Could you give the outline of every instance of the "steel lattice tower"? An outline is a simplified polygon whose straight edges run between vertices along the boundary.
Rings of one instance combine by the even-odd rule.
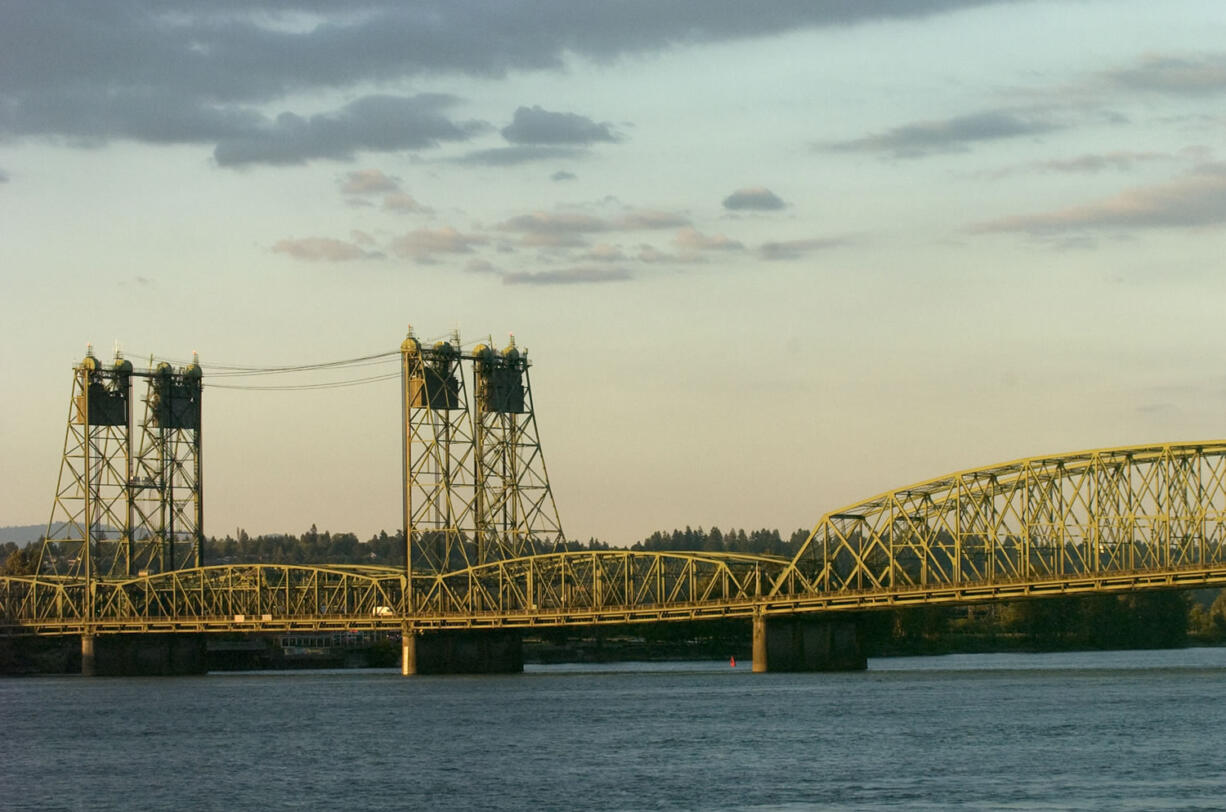
[[[512,345],[500,353],[483,344],[464,354],[457,337],[425,348],[410,332],[401,346],[402,366],[404,513],[409,574],[434,574],[560,548],[565,540],[547,477],[533,409],[527,357]],[[475,400],[470,409],[465,384],[465,366],[471,369]]]
[[[177,370],[167,363],[160,363],[148,373],[145,416],[141,426],[140,446],[135,461],[136,476],[130,482],[138,536],[147,540],[141,568],[151,571],[166,571],[189,565],[204,566],[202,447],[202,370],[195,359],[192,364]]]
[[[110,368],[104,367],[91,352],[76,366],[61,467],[52,509],[40,555],[38,571],[84,578],[133,576],[142,571],[174,569],[177,563],[203,564],[202,485],[200,462],[200,419],[201,371],[197,363],[175,372],[166,363],[148,372],[134,372],[131,363],[118,355]],[[133,455],[132,407],[132,377],[146,377],[148,385],[139,451]],[[175,540],[187,543],[192,551],[183,561],[175,562]]]
[[[518,350],[513,341],[500,353],[485,345],[476,346],[472,357],[476,396],[478,508],[482,562],[519,557],[560,549],[565,542],[547,474],[534,413],[527,354]]]
[[[74,370],[63,456],[51,513],[40,554],[38,572],[83,577],[127,574],[132,567],[132,517],[127,485],[131,472],[131,445],[130,416],[132,364],[118,356],[111,368],[105,368],[90,350]]]
[[[460,569],[475,563],[476,516],[475,512],[474,461],[475,441],[461,366],[462,356],[458,340],[438,342],[425,349],[411,333],[402,344],[402,382],[404,493],[404,517],[408,571],[431,573]]]

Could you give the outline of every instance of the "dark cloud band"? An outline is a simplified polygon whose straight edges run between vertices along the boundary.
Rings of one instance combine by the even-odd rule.
[[[844,152],[881,152],[902,158],[919,157],[936,153],[963,151],[973,143],[1045,133],[1060,128],[1058,124],[1039,114],[1023,114],[999,110],[991,110],[946,119],[908,123],[880,133],[852,140],[827,144],[825,149]]]
[[[751,15],[740,0],[712,0],[697,6],[642,0],[589,5],[579,14],[571,0],[503,0],[496,2],[357,0],[339,7],[310,0],[292,2],[221,0],[217,2],[106,0],[82,4],[65,0],[41,0],[0,11],[0,136],[54,135],[92,144],[123,137],[151,143],[212,143],[219,165],[292,164],[316,158],[346,158],[360,150],[417,149],[466,138],[471,127],[422,110],[418,103],[372,96],[330,113],[311,115],[287,112],[269,122],[265,110],[289,97],[447,73],[494,78],[513,70],[559,69],[568,55],[601,60],[662,49],[680,43],[727,41],[885,18],[908,18],[991,4],[1000,0],[778,0],[756,6]],[[610,127],[578,115],[523,107],[505,133],[514,146],[581,146],[617,139]],[[494,152],[473,155],[472,163],[513,163],[534,159],[540,153]]]

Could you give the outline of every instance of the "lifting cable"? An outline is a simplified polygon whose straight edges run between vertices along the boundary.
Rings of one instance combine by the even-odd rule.
[[[397,372],[361,378],[319,383],[291,385],[256,385],[234,384],[216,384],[205,381],[204,386],[211,389],[276,391],[291,391],[340,388],[367,384],[401,378],[401,372]]]
[[[204,388],[212,389],[279,391],[290,391],[338,388],[370,384],[400,378],[398,363],[400,349],[343,359],[306,364],[258,366],[230,363],[205,364]],[[359,377],[298,383],[268,384],[249,384],[244,381],[253,377],[281,375],[317,375],[321,373],[351,373],[358,372]],[[179,368],[193,362],[176,359],[156,359],[151,358],[151,366],[163,361]],[[213,383],[219,379],[239,379],[245,382]],[[388,371],[390,364],[396,364],[396,371]],[[382,366],[382,370],[369,369]]]
[[[232,379],[288,374],[297,374],[346,371],[367,367],[382,367],[386,370],[393,363],[397,363],[401,354],[398,349],[344,359],[306,364],[271,366],[256,366],[234,363],[203,363],[206,371],[203,384],[206,388],[251,391],[292,391],[332,389],[371,384],[398,379],[401,373],[398,367],[395,371],[383,371],[361,377],[293,384],[214,383],[215,378]],[[151,367],[158,361],[181,367],[193,362],[174,359],[159,359],[155,362],[153,355],[148,355]],[[423,343],[446,339],[456,340],[453,333],[433,339],[423,339]],[[138,353],[132,357],[142,357]]]

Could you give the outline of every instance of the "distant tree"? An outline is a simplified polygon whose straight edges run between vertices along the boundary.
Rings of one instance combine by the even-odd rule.
[[[1226,639],[1226,590],[1223,590],[1213,602],[1209,610],[1209,620],[1211,625],[1216,639]]]
[[[34,545],[28,545],[23,548],[18,548],[14,543],[5,543],[4,548],[8,553],[4,556],[3,564],[0,568],[0,574],[10,576],[31,575],[35,574],[38,558]]]

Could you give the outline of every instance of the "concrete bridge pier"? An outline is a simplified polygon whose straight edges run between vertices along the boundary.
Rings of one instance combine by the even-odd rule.
[[[99,635],[87,632],[81,635],[81,676],[168,676],[202,674],[207,673],[207,650],[205,636],[201,634],[123,634]]]
[[[81,636],[81,675],[85,677],[92,677],[96,675],[95,635],[91,633],[83,633]]]
[[[866,670],[867,662],[861,648],[855,621],[847,619],[828,619],[793,616],[768,618],[763,614],[755,614],[753,621],[753,672],[758,673],[771,671],[782,672],[848,671]]]
[[[521,673],[523,669],[522,634],[516,630],[454,630],[425,632],[409,629],[406,625],[402,632],[402,674],[406,676],[415,675]]]

